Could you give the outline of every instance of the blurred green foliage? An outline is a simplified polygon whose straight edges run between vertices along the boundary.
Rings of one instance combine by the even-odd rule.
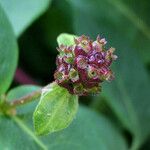
[[[0,34],[1,32],[0,37],[0,95],[5,93],[8,89],[13,79],[13,78],[17,64],[18,53],[17,40],[15,38],[14,34],[8,19],[7,18],[4,12],[0,6]]]
[[[55,63],[57,42],[56,39],[58,35],[65,32],[77,35],[85,34],[90,36],[94,39],[99,34],[108,40],[108,47],[112,46],[116,48],[116,53],[119,58],[113,66],[116,78],[112,83],[106,83],[103,87],[102,94],[95,96],[81,97],[80,102],[88,107],[97,111],[99,115],[82,108],[72,125],[64,131],[40,139],[30,132],[32,128],[30,120],[26,115],[16,119],[13,122],[6,118],[0,118],[0,129],[1,133],[0,140],[0,148],[13,147],[16,149],[15,141],[5,135],[9,131],[12,135],[16,134],[26,139],[25,143],[19,143],[20,145],[28,143],[32,149],[45,149],[44,142],[47,148],[55,147],[59,150],[74,149],[92,149],[96,150],[100,149],[117,150],[129,149],[126,147],[132,147],[132,150],[138,150],[136,149],[146,150],[150,149],[149,139],[150,135],[150,68],[147,66],[150,66],[150,21],[149,17],[150,11],[150,4],[149,0],[62,0],[53,0],[52,2],[47,0],[29,1],[17,1],[0,0],[0,3],[4,9],[8,17],[3,18],[3,12],[0,12],[0,17],[3,22],[0,22],[0,29],[1,33],[0,38],[0,68],[5,62],[1,61],[5,55],[10,56],[5,58],[8,67],[12,64],[12,69],[4,70],[12,73],[6,73],[1,68],[0,74],[0,94],[7,90],[15,69],[17,59],[15,54],[17,47],[15,43],[16,41],[9,23],[10,21],[17,37],[19,48],[19,60],[18,65],[42,86],[53,81],[53,74],[56,68]],[[2,83],[5,73],[7,82],[7,86],[3,88]],[[28,130],[28,135],[24,134],[24,130]],[[9,130],[10,125],[14,130],[13,132]],[[30,129],[25,128],[23,121]],[[3,137],[10,140],[5,141]],[[13,83],[18,84],[14,79]],[[7,46],[3,41],[7,41]],[[126,146],[126,141],[128,141],[128,146]],[[74,141],[78,145],[74,146]],[[24,108],[23,115],[26,112]],[[30,135],[31,139],[26,137]],[[29,111],[32,107],[27,108]],[[18,124],[20,127],[18,132]],[[16,140],[21,140],[16,137]],[[56,145],[52,146],[53,142]],[[52,141],[47,139],[53,139]]]

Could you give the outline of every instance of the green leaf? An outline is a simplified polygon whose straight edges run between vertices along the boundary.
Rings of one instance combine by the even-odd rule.
[[[56,42],[56,37],[57,39],[58,35],[65,32],[66,33],[73,33],[72,24],[72,13],[69,13],[73,10],[72,9],[69,4],[66,0],[65,1],[59,0],[55,0],[55,1],[48,10],[45,14],[43,18],[44,19],[40,19],[40,29],[44,35],[43,34],[44,38],[43,43],[44,41],[44,43],[52,53],[56,54],[57,53],[56,48],[58,46]],[[55,19],[58,18],[60,19]]]
[[[103,93],[106,98],[107,102],[109,103],[116,113],[126,128],[130,130],[130,131],[133,135],[133,142],[132,149],[135,150],[143,143],[150,134],[150,119],[149,121],[150,115],[149,109],[150,101],[149,102],[150,95],[150,91],[149,93],[150,85],[150,81],[148,77],[148,75],[139,58],[135,51],[127,46],[123,48],[119,45],[118,44],[117,49],[119,49],[118,53],[119,59],[114,68],[114,72],[116,73],[116,79],[110,84],[105,86],[104,90],[103,88]],[[127,43],[123,42],[119,44],[125,45],[127,45]],[[125,57],[123,56],[127,56],[127,60]]]
[[[18,54],[18,49],[16,40],[14,34],[12,30],[12,28],[4,12],[0,5],[0,95],[6,92],[10,85],[12,81],[17,64]]]
[[[148,0],[143,2],[144,1],[136,0],[103,0],[99,1],[99,0],[92,1],[88,0],[76,1],[71,0],[69,1],[74,11],[73,10],[74,18],[74,28],[76,32],[75,33],[80,35],[81,34],[94,35],[94,37],[98,34],[100,34],[106,37],[106,35],[111,38],[117,33],[121,38],[126,38],[126,40],[131,47],[137,50],[141,57],[143,61],[143,62],[148,63],[150,62],[150,50],[149,52],[150,46],[150,29],[149,24],[150,26],[149,17],[149,10],[150,4]],[[112,33],[113,30],[113,35]]]
[[[136,50],[138,51],[142,58],[145,63],[150,63],[150,50],[149,52],[150,46],[150,27],[149,12],[150,4],[148,0],[144,1],[144,2],[140,0],[119,0],[107,0],[114,9],[118,10],[118,13],[122,14],[127,20],[127,21],[132,23],[132,28],[135,28],[136,30],[136,34],[132,34],[134,35],[132,39],[131,43]],[[130,34],[131,33],[127,33],[127,38]],[[127,29],[126,25],[125,26]],[[133,6],[134,4],[134,8]]]
[[[78,37],[76,36],[71,34],[63,33],[61,34],[57,37],[57,39],[58,45],[62,45],[61,44],[68,46],[75,44],[74,39],[74,38]]]
[[[50,85],[43,89],[43,92],[39,103],[34,113],[34,125],[36,133],[39,135],[47,134],[53,132],[61,130],[69,126],[76,114],[78,107],[78,97],[74,95],[69,94],[69,93],[66,89],[59,86],[55,83],[50,84]]]
[[[146,142],[146,144],[145,142],[141,149],[142,150],[149,150],[150,148],[150,140],[149,138]]]
[[[0,2],[9,18],[11,22],[15,32],[15,34],[17,37],[21,35],[28,26],[33,23],[33,21],[37,18],[43,13],[45,12],[45,11],[48,7],[51,0],[27,0],[23,1],[17,0],[1,0]]]
[[[136,150],[146,139],[150,134],[150,113],[149,109],[150,103],[150,91],[149,93],[150,85],[150,81],[147,73],[141,61],[139,56],[133,47],[132,43],[134,38],[137,34],[137,30],[131,21],[130,21],[125,17],[116,9],[107,1],[103,0],[99,1],[97,0],[93,1],[87,0],[77,0],[75,1],[71,0],[70,2],[72,5],[74,12],[74,17],[75,21],[74,26],[76,33],[81,34],[85,34],[90,35],[95,38],[98,33],[100,33],[102,37],[106,37],[108,40],[111,46],[116,47],[117,50],[116,53],[118,55],[118,59],[115,64],[113,69],[115,73],[116,79],[109,84],[107,82],[103,89],[102,93],[107,101],[107,102],[115,112],[125,128],[131,132],[133,137],[132,150]]]
[[[12,89],[8,92],[7,96],[7,100],[10,101],[20,98],[29,94],[40,89],[40,87],[39,86],[29,85],[21,85],[23,86],[19,86]],[[29,113],[33,112],[33,111],[37,104],[39,99],[41,98],[38,99],[32,102],[28,103],[25,105],[24,105],[17,107],[17,114],[22,115],[20,114]]]
[[[8,118],[0,115],[0,148],[2,149],[21,150],[25,150],[29,149],[36,150],[40,149],[43,150],[79,150],[115,150],[126,150],[128,149],[125,141],[121,134],[119,132],[109,120],[103,116],[100,116],[96,113],[86,108],[82,107],[80,107],[79,111],[76,118],[70,126],[66,129],[60,132],[58,132],[51,134],[47,136],[38,137],[34,134],[32,124],[32,120],[31,116],[27,115],[21,117],[17,116],[12,118]]]

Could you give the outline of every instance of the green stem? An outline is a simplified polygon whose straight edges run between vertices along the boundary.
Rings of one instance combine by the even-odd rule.
[[[40,90],[33,92],[29,94],[18,99],[16,99],[10,102],[7,102],[10,107],[15,107],[20,106],[33,101],[37,99],[41,94],[41,88]]]
[[[0,98],[0,113],[8,115],[15,115],[16,113],[16,107],[21,106],[23,105],[31,102],[36,100],[38,100],[36,99],[40,97],[42,92],[42,88],[29,94],[25,96],[21,97],[17,99],[11,100],[13,101],[7,101],[6,97],[5,96],[1,97]]]
[[[35,91],[25,96],[21,97],[17,99],[15,99],[11,101],[7,101],[6,96],[1,96],[0,99],[0,113],[4,114],[9,116],[16,115],[16,107],[26,104],[35,100],[40,97],[42,90],[42,89]]]

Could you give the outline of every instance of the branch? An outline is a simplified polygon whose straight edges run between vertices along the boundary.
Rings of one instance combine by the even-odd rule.
[[[36,98],[37,98],[41,95],[42,89],[39,90],[34,92],[32,92],[32,93],[22,97],[18,99],[16,99],[10,102],[9,105],[12,107],[16,107],[22,105],[23,105],[32,101],[36,100]]]

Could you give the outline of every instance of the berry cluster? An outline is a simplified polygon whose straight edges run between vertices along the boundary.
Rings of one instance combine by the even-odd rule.
[[[99,35],[96,40],[97,41],[93,41],[88,37],[83,35],[79,37],[74,39],[74,45],[69,46],[61,45],[58,49],[59,53],[60,53],[57,58],[56,65],[57,63],[57,69],[54,75],[55,81],[61,86],[66,88],[71,94],[75,94],[80,96],[82,95],[95,94],[100,92],[101,90],[101,83],[106,80],[112,80],[114,77],[112,71],[110,70],[110,66],[113,60],[114,60],[118,57],[112,53],[116,50],[114,48],[110,48],[110,49],[106,51],[105,49],[106,41],[103,37],[102,40]]]

